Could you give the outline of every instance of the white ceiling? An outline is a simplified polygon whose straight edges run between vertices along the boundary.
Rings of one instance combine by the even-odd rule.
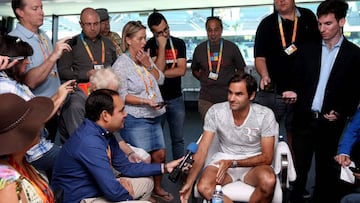
[[[225,7],[234,6],[246,5],[263,4],[271,4],[274,0],[43,0],[43,4],[45,15],[56,15],[79,14],[83,8],[87,7],[100,8],[107,8],[109,12],[118,12],[141,11],[150,11],[154,9],[161,10],[193,8]],[[10,0],[0,0],[0,16],[14,16],[11,7]],[[314,2],[315,0],[300,0],[296,2]]]

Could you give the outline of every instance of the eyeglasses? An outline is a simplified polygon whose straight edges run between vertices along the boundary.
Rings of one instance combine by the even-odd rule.
[[[95,27],[99,25],[100,23],[101,22],[97,22],[93,23],[81,23],[82,25],[86,27],[90,27],[95,26]]]
[[[154,33],[158,36],[163,35],[168,33],[169,31],[169,26],[166,26],[162,31],[156,32]]]
[[[25,59],[28,57],[24,56],[14,56],[12,57],[8,57],[8,59],[10,62],[16,60],[20,61]]]

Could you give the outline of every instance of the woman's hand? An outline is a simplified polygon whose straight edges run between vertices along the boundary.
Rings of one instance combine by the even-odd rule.
[[[149,105],[151,107],[157,110],[161,109],[163,106],[158,103],[160,102],[156,102],[152,100],[148,99],[145,103]]]
[[[0,70],[4,70],[14,66],[14,65],[20,60],[16,59],[12,61],[10,61],[8,56],[1,56],[0,54]]]
[[[135,56],[138,61],[145,67],[146,67],[146,68],[151,66],[151,61],[150,63],[151,58],[150,57],[149,50],[148,48],[148,52],[146,52],[143,50],[139,50],[136,54]]]

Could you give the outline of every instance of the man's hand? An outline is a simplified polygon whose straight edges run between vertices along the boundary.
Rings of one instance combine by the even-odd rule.
[[[9,59],[9,57],[7,56],[1,56],[0,54],[0,70],[4,70],[14,66],[14,65],[20,60],[16,59],[10,62]]]
[[[145,161],[142,159],[141,158],[138,154],[134,153],[133,153],[129,155],[128,158],[130,162],[137,163]]]
[[[351,162],[350,157],[347,155],[343,154],[339,154],[335,156],[334,159],[343,167],[349,166]]]
[[[227,172],[228,168],[230,168],[232,165],[233,160],[220,160],[214,163],[219,165],[219,168],[217,173],[216,180],[217,183],[222,184],[223,181]]]
[[[184,158],[183,156],[182,158],[175,160],[172,161],[167,163],[166,165],[167,167],[168,172],[171,173],[180,163]]]
[[[64,51],[66,51],[70,52],[72,50],[71,46],[66,42],[72,38],[71,36],[67,37],[61,39],[56,42],[52,55],[55,57],[55,60],[58,60],[62,55]]]
[[[180,199],[181,203],[188,203],[188,200],[192,191],[193,184],[189,184],[185,182],[185,184],[184,184],[179,192]]]
[[[96,70],[94,69],[92,69],[88,71],[87,72],[86,74],[89,79],[90,79],[91,76],[95,74]]]
[[[271,80],[269,76],[265,76],[261,78],[260,83],[260,89],[263,90],[264,90],[267,85],[271,83]]]
[[[360,180],[360,173],[353,173],[353,175],[354,175],[356,179]]]
[[[296,102],[297,100],[297,94],[293,91],[286,91],[282,93],[282,99],[283,99],[285,103],[291,104]]]
[[[167,42],[167,38],[162,35],[160,35],[156,37],[157,43],[158,41],[158,46],[161,47],[165,47]]]
[[[333,110],[332,109],[329,113],[325,114],[324,115],[325,118],[330,121],[334,121],[338,120],[339,116],[340,116],[339,113]]]

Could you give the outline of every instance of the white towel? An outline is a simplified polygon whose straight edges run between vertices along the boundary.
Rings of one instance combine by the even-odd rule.
[[[352,171],[348,168],[351,166],[351,167],[355,167],[355,166],[354,162],[351,161],[350,165],[345,167],[341,167],[341,170],[340,179],[353,184],[355,181],[355,176],[354,176]]]
[[[277,145],[275,153],[275,157],[273,162],[274,170],[276,174],[279,174],[281,170],[281,155],[286,153],[288,161],[287,174],[286,186],[288,189],[290,185],[289,184],[290,181],[295,181],[296,177],[296,173],[293,162],[292,155],[289,148],[287,143],[283,141],[280,141]]]

